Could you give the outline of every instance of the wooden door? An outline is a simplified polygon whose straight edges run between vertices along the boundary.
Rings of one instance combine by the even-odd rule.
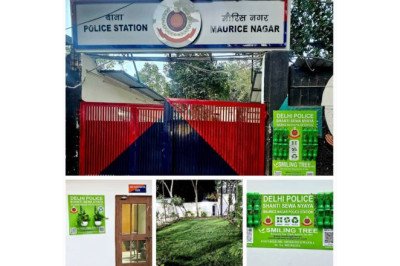
[[[151,196],[116,196],[116,204],[115,215],[116,213],[115,228],[116,254],[116,266],[152,266],[152,221]]]

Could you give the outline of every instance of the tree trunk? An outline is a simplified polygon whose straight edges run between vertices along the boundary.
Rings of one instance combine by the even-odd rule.
[[[198,189],[197,191],[198,180],[191,180],[193,188],[194,188],[195,197],[196,209],[196,217],[199,217],[198,199]]]
[[[171,200],[171,205],[172,205],[176,215],[178,215],[177,207],[174,204],[172,200],[173,196],[173,190],[174,180],[171,180],[171,184],[169,188],[164,180],[160,180],[163,185],[164,185],[168,192],[169,196]]]
[[[162,190],[163,198],[162,198],[164,213],[164,223],[167,223],[167,219],[166,221],[167,218],[166,215],[167,215],[165,203],[165,197],[164,190],[164,186],[162,186]]]
[[[221,196],[220,205],[220,215],[222,218],[223,214],[223,181],[221,181],[221,186],[220,191],[221,189],[220,198]]]
[[[227,210],[228,217],[231,211],[231,207],[233,202],[232,191],[233,193],[234,182],[236,181],[232,180],[231,181],[227,181],[227,186],[226,186],[228,190],[228,212]]]

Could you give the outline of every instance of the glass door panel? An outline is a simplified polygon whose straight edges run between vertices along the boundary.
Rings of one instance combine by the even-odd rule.
[[[147,208],[146,204],[138,204],[138,233],[141,234],[146,234],[146,228],[147,212]]]
[[[138,257],[138,262],[146,262],[147,258],[146,241],[142,240],[139,240],[138,243],[138,254],[137,259]]]
[[[131,229],[130,231],[131,226],[130,211],[130,204],[122,204],[121,214],[122,218],[121,220],[122,226],[122,234],[125,235],[130,235],[131,233]]]

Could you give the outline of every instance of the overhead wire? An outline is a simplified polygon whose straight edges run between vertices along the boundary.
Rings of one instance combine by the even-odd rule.
[[[133,3],[130,3],[109,13],[103,15],[92,19],[90,20],[85,21],[78,24],[75,26],[78,26],[94,21],[102,18],[108,16],[106,15],[110,15],[116,12],[126,8],[134,4],[135,4],[135,2],[131,2]],[[71,27],[68,27],[64,30],[68,30],[72,28],[74,26],[69,26]]]
[[[187,63],[181,62],[183,64],[187,66],[203,72],[210,73],[221,73],[228,74],[229,76],[230,72],[221,70],[211,70],[198,67]]]

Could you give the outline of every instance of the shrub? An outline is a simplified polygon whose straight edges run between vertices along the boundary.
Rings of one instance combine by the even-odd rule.
[[[190,211],[186,211],[185,213],[185,217],[194,217],[194,213]]]
[[[171,199],[171,203],[176,206],[178,207],[182,207],[185,202],[185,199],[177,196],[176,195]]]
[[[78,214],[77,221],[78,226],[81,226],[82,222],[88,222],[90,221],[90,217],[89,216],[86,212],[82,207],[83,206],[80,206],[80,210]]]
[[[203,211],[201,213],[201,217],[207,217],[207,213]]]
[[[167,218],[178,219],[179,219],[179,215],[177,213],[173,212],[171,212],[169,216],[167,214],[166,216]]]
[[[217,201],[218,199],[217,193],[211,193],[210,195],[209,193],[206,197],[207,200],[212,201]]]

